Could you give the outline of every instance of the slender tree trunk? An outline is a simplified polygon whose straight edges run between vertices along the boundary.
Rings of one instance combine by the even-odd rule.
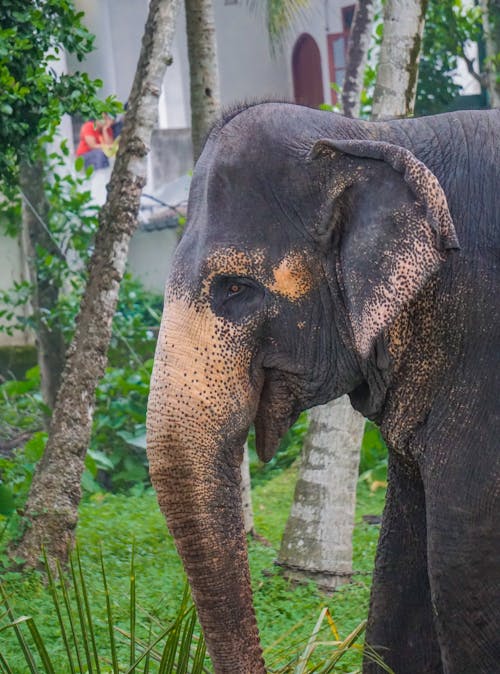
[[[384,8],[384,32],[381,46],[376,84],[374,94],[372,116],[373,120],[388,118],[406,117],[413,114],[418,74],[419,57],[427,5],[427,0],[386,0]]]
[[[479,0],[483,15],[483,22],[486,46],[487,58],[486,62],[487,80],[487,87],[490,99],[490,106],[493,108],[500,108],[500,74],[499,70],[500,62],[500,0]]]
[[[351,408],[348,396],[339,399],[313,409],[310,414],[310,426],[304,446],[291,514],[287,522],[279,555],[279,562],[286,570],[287,577],[297,580],[315,580],[324,590],[332,590],[350,580],[352,572],[352,539],[360,449],[365,420]]]
[[[354,118],[359,116],[361,94],[363,87],[364,75],[370,43],[375,9],[374,0],[357,0],[351,30],[349,37],[346,69],[342,95],[343,115]]]
[[[242,480],[241,485],[241,496],[245,533],[249,534],[254,532],[254,522],[251,495],[251,485],[248,447],[245,442],[241,467]]]
[[[203,141],[210,127],[220,113],[220,96],[214,14],[213,6],[211,0],[185,0],[186,24],[190,73],[191,113],[191,124],[194,160],[197,160],[201,152]]]
[[[40,247],[56,258],[64,257],[46,229],[49,207],[44,188],[44,167],[40,160],[33,164],[23,163],[20,169],[20,183],[23,195],[22,211],[23,234],[22,239],[29,270],[30,280],[33,289],[31,298],[35,321],[36,345],[41,377],[41,390],[44,403],[52,410],[54,407],[64,365],[66,347],[60,323],[54,316],[53,308],[57,305],[60,289],[54,280],[41,272],[37,263],[37,251]],[[46,422],[48,427],[49,420],[47,416]]]
[[[124,272],[130,238],[136,226],[141,191],[146,179],[147,157],[152,129],[156,121],[161,83],[169,60],[179,0],[151,0],[140,56],[130,97],[121,142],[108,190],[108,198],[99,215],[99,228],[89,269],[89,276],[73,340],[68,350],[66,363],[52,418],[46,451],[36,470],[25,510],[26,527],[22,538],[14,552],[32,566],[37,565],[41,546],[45,546],[49,556],[66,561],[68,548],[73,541],[81,492],[80,484],[86,452],[90,438],[96,386],[104,371],[120,283]]]

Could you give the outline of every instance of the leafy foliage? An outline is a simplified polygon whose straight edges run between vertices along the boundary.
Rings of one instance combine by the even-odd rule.
[[[427,7],[423,38],[421,49],[415,107],[415,115],[433,114],[446,111],[459,94],[461,87],[454,81],[453,76],[457,69],[458,57],[464,58],[467,43],[482,39],[482,20],[480,7],[461,0],[454,0],[444,3],[437,0],[429,0]],[[374,17],[371,43],[364,75],[364,82],[361,98],[360,118],[369,118],[371,114],[373,93],[376,80],[378,64],[378,53],[383,35],[383,17],[379,7]],[[320,109],[342,112],[340,104],[333,106],[325,103]],[[335,83],[330,86],[340,92],[339,88]]]
[[[119,301],[113,324],[113,335],[109,366],[97,389],[92,439],[87,455],[82,484],[86,493],[93,493],[106,488],[121,491],[133,488],[136,493],[142,491],[149,482],[144,440],[147,399],[156,337],[155,331],[161,315],[162,297],[145,291],[141,284],[126,274],[121,286]],[[40,392],[40,376],[38,366],[28,371],[24,380],[8,380],[0,385],[0,398],[3,413],[0,422],[0,443],[17,437],[20,443],[0,458],[0,509],[1,515],[3,502],[12,504],[9,508],[4,504],[5,515],[22,506],[27,495],[36,462],[43,453],[47,437],[43,430],[43,414],[50,412],[44,406]],[[79,304],[80,285],[61,298],[64,314],[65,330],[70,338]]]
[[[482,34],[482,20],[480,8],[462,0],[443,3],[438,0],[429,0],[424,31],[421,56],[419,64],[419,75],[416,98],[415,112],[419,115],[436,113],[445,111],[459,93],[461,87],[453,81],[452,74],[457,69],[457,58],[465,56],[465,48],[468,41],[478,41]]]
[[[367,421],[365,426],[365,430],[362,443],[359,471],[360,473],[360,480],[366,481],[369,486],[374,490],[379,487],[386,486],[387,482],[388,451],[379,429],[373,422]]]
[[[40,0],[34,3],[23,0],[3,0],[0,15],[0,144],[2,151],[0,158],[0,176],[8,183],[16,182],[20,160],[32,157],[40,145],[53,137],[63,114],[78,112],[86,116],[98,116],[105,111],[118,111],[122,107],[111,98],[101,103],[96,94],[103,83],[98,80],[91,81],[86,74],[77,72],[73,75],[59,74],[55,67],[63,49],[81,61],[93,48],[94,39],[82,23],[83,12],[76,12],[72,0]]]
[[[102,589],[105,597],[107,642],[104,648],[102,638],[99,647],[96,621],[89,598],[89,582],[95,582],[95,576],[90,580],[85,575],[78,547],[70,557],[69,579],[58,562],[56,577],[53,573],[45,555],[44,560],[48,583],[48,591],[52,604],[51,611],[42,618],[45,622],[50,615],[57,625],[61,636],[60,644],[55,644],[42,636],[36,618],[24,615],[16,618],[8,593],[0,583],[0,604],[4,606],[3,622],[0,626],[0,633],[12,629],[17,640],[22,657],[31,674],[38,674],[40,664],[45,674],[54,674],[58,671],[67,671],[73,674],[91,672],[111,671],[115,674],[125,671],[129,674],[141,672],[145,674],[200,674],[204,671],[205,647],[203,637],[197,624],[195,608],[191,603],[187,583],[175,618],[167,627],[155,624],[151,616],[146,616],[146,621],[138,621],[138,609],[136,595],[136,573],[133,549],[130,562],[128,608],[128,629],[122,629],[115,624],[113,606],[102,551],[100,555],[100,565]],[[6,657],[0,652],[0,670],[8,672],[12,671]],[[110,661],[113,669],[107,670]]]
[[[101,560],[101,544],[105,561],[105,570],[116,641],[119,664],[128,662],[130,656],[131,610],[130,569],[132,540],[135,548],[134,567],[136,606],[136,641],[140,638],[135,656],[147,644],[149,623],[156,635],[173,623],[179,612],[179,599],[183,596],[184,576],[172,538],[168,535],[154,495],[148,488],[140,497],[99,493],[81,502],[77,536],[88,599],[91,609],[98,654],[107,657],[100,672],[110,672],[112,665],[106,597],[103,591]],[[382,489],[373,494],[363,483],[359,484],[354,539],[354,582],[339,589],[332,598],[319,592],[314,584],[298,585],[289,583],[273,563],[293,498],[296,470],[293,466],[261,484],[253,491],[256,530],[266,537],[271,545],[252,539],[248,543],[256,610],[266,658],[270,668],[279,671],[292,662],[296,665],[305,652],[323,608],[327,607],[341,641],[357,630],[367,615],[371,574],[379,528],[363,521],[364,514],[380,515],[385,497]],[[4,573],[3,583],[15,616],[33,616],[55,666],[65,658],[62,636],[50,591],[38,573]],[[339,645],[320,646],[319,641],[337,641],[326,616],[317,635],[306,671],[327,663]],[[16,672],[28,672],[13,628],[2,631],[0,651]],[[351,673],[360,669],[362,650],[356,644],[344,653],[333,671]],[[71,578],[67,586],[78,632],[79,617]],[[62,665],[56,672],[71,671]],[[59,595],[61,582],[55,579]],[[143,672],[144,660],[137,670]],[[74,568],[79,578],[78,563]],[[151,660],[151,669],[158,664]],[[30,629],[24,623],[20,629]],[[2,624],[9,621],[5,615]]]

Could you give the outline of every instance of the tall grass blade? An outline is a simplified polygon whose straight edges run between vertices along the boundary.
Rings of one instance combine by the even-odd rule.
[[[90,605],[88,598],[87,588],[84,576],[81,562],[81,558],[78,545],[77,544],[75,551],[81,588],[84,602],[87,621],[94,659],[97,674],[101,674],[97,647],[95,637],[95,633]]]
[[[383,659],[372,647],[367,644],[365,644],[364,650],[364,654],[366,658],[376,663],[382,669],[389,674],[395,674],[393,670],[385,663]]]
[[[206,645],[204,639],[203,633],[200,633],[193,661],[192,671],[191,674],[203,674],[204,670],[204,664],[206,653]]]
[[[149,674],[150,668],[150,654],[151,644],[152,626],[151,621],[149,625],[148,641],[148,645],[147,647],[145,660],[143,674]]]
[[[181,625],[179,619],[176,619],[172,630],[168,636],[163,651],[158,672],[158,674],[172,674],[175,662],[175,658],[179,642],[180,630]]]
[[[100,554],[101,569],[106,602],[106,611],[110,644],[112,659],[113,674],[119,674],[119,670],[113,624],[113,616],[112,612],[111,601],[104,564],[103,553],[101,547]],[[128,671],[133,671],[134,669]]]
[[[314,649],[318,634],[321,628],[322,623],[327,611],[326,607],[322,609],[322,610],[305,649],[297,664],[297,666],[295,670],[295,674],[304,674],[306,671],[306,667],[312,653]]]
[[[0,651],[0,671],[4,674],[13,674],[13,672],[10,667],[6,660]]]
[[[72,553],[69,556],[70,569],[74,592],[80,626],[87,666],[87,674],[94,674],[91,654],[89,645],[89,641],[85,617],[84,605],[80,591]]]
[[[46,570],[49,590],[51,595],[57,618],[61,632],[61,634],[67,655],[71,674],[75,674],[76,671],[73,660],[65,623],[63,618],[56,585],[48,560],[46,553],[45,548],[42,548],[43,559]]]
[[[43,640],[39,632],[33,619],[28,617],[27,624],[35,644],[46,672],[46,674],[57,674],[53,666],[47,651]]]
[[[166,641],[159,668],[158,674],[173,674],[176,656],[179,645],[180,635],[183,622],[185,618],[193,608],[187,608],[190,594],[189,587],[186,582],[184,589],[183,596],[176,620],[173,625],[173,628]]]
[[[193,635],[197,617],[193,607],[193,609],[190,618],[185,623],[179,650],[179,656],[176,670],[176,674],[188,674],[188,669],[191,651],[191,646],[193,639]]]
[[[341,639],[337,628],[332,616],[330,612],[327,607],[326,616],[327,620],[331,630],[334,637],[337,641],[341,641]]]
[[[155,646],[163,639],[173,631],[177,623],[177,619],[173,624],[170,625],[161,632],[148,646],[138,657],[137,659],[130,668],[126,670],[124,674],[132,674],[137,667],[148,655],[152,654]],[[185,612],[182,617],[183,618],[185,616]]]
[[[16,624],[13,612],[2,584],[0,582],[0,593],[9,618],[10,619],[18,641],[31,674],[38,674],[38,670],[29,646],[22,633],[18,624]]]
[[[135,570],[135,565],[134,561],[135,555],[135,543],[133,543],[131,553],[130,576],[130,605],[129,609],[130,615],[130,651],[129,664],[132,666],[136,658],[135,652],[136,638],[136,593]],[[131,670],[134,672],[135,668]]]
[[[332,657],[327,663],[325,668],[321,670],[321,674],[329,674],[334,671],[335,666],[343,655],[347,652],[352,645],[364,631],[368,620],[363,620],[338,646]]]
[[[76,630],[74,617],[70,599],[60,562],[57,559],[56,566],[62,594],[74,646],[74,650],[78,664],[80,673],[84,671],[83,662],[80,651],[79,642]],[[70,652],[68,649],[68,655]]]

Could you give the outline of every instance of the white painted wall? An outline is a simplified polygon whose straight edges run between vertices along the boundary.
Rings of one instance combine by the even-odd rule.
[[[290,71],[286,50],[272,58],[263,11],[252,11],[245,0],[241,0],[236,4],[225,4],[223,0],[215,0],[215,16],[217,31],[217,43],[222,105],[228,105],[248,100],[270,98],[291,99],[292,93]],[[265,3],[258,3],[262,8]]]
[[[163,293],[168,272],[171,268],[173,255],[178,241],[176,229],[165,229],[160,231],[146,232],[138,229],[134,234],[129,251],[127,268],[132,274],[140,279],[146,289],[159,293]]]
[[[116,64],[120,62],[115,57],[113,50],[114,46],[112,38],[112,26],[108,0],[77,0],[74,7],[85,13],[84,23],[95,36],[94,51],[87,55],[83,65],[69,54],[68,65],[73,70],[85,70],[92,79],[99,78],[103,80],[103,87],[102,91],[103,97],[113,94],[117,94]],[[133,51],[135,39],[128,45]],[[123,42],[128,42],[127,37],[123,36]]]
[[[5,290],[10,290],[13,286],[14,282],[19,282],[27,277],[27,268],[19,238],[14,238],[7,236],[3,233],[3,226],[0,222],[0,289]],[[33,335],[27,331],[25,332],[16,332],[11,336],[0,330],[0,347],[7,346],[17,346],[33,344]],[[5,324],[7,323],[0,318],[0,323]]]
[[[187,42],[184,3],[182,3],[177,18],[177,23],[172,48],[173,63],[168,67],[164,78],[159,108],[159,128],[163,129],[170,128],[190,128],[190,117],[189,68],[187,52]]]

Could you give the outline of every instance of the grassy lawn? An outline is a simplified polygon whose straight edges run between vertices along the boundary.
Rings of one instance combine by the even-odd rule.
[[[98,493],[81,504],[77,537],[99,642],[107,643],[105,619],[106,612],[99,557],[102,548],[110,591],[114,623],[127,631],[129,616],[129,583],[131,548],[135,544],[135,571],[137,587],[138,621],[143,624],[143,637],[152,623],[153,631],[173,619],[180,601],[185,581],[180,563],[153,494],[149,491],[137,497]],[[283,648],[288,653],[298,649],[308,638],[324,605],[328,606],[341,636],[346,637],[367,615],[370,580],[379,528],[361,521],[364,514],[381,514],[385,494],[380,489],[372,495],[364,483],[359,485],[354,544],[354,568],[356,572],[353,582],[329,597],[319,592],[313,584],[306,586],[293,586],[283,578],[279,569],[273,564],[293,497],[295,471],[293,467],[254,489],[253,495],[256,530],[271,543],[271,548],[251,539],[249,544],[250,558],[257,616],[269,667],[278,659],[283,661]],[[53,605],[40,573],[25,574],[5,573],[4,584],[17,616],[32,615],[52,654],[61,649],[61,637]],[[29,670],[19,654],[19,647],[10,628],[0,634],[0,651],[7,659],[14,674],[26,674]],[[360,657],[353,653],[342,659],[336,672],[352,672],[359,668]],[[56,674],[66,674],[67,668],[62,665]],[[0,623],[5,623],[5,619],[0,610]],[[121,652],[126,653],[125,640]]]

